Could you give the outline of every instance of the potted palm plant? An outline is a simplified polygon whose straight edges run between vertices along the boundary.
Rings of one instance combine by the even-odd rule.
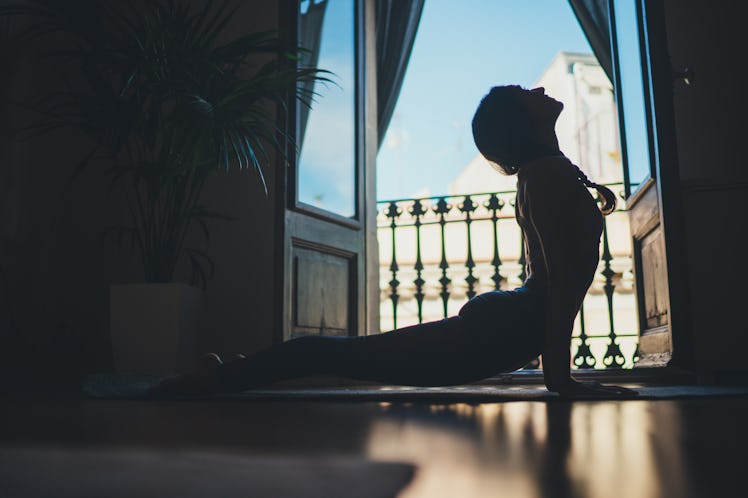
[[[230,218],[203,205],[199,199],[207,179],[219,169],[236,168],[254,170],[264,187],[263,167],[270,159],[271,148],[282,154],[291,138],[276,125],[275,109],[284,107],[290,97],[309,107],[313,94],[309,82],[328,80],[319,69],[297,67],[299,49],[290,49],[273,33],[245,33],[231,38],[226,29],[235,11],[225,3],[217,5],[208,0],[201,6],[176,0],[150,0],[135,7],[129,2],[31,0],[0,8],[0,16],[22,17],[27,28],[21,35],[33,38],[56,37],[48,54],[63,58],[67,67],[75,67],[77,84],[45,96],[39,104],[45,118],[28,129],[32,132],[46,132],[63,127],[78,129],[90,138],[91,146],[75,169],[74,175],[92,163],[105,164],[113,186],[123,193],[130,221],[110,228],[133,242],[142,263],[144,285],[112,287],[112,323],[115,360],[119,369],[140,369],[147,354],[145,343],[158,333],[151,326],[175,337],[153,339],[166,354],[157,355],[145,369],[176,367],[174,357],[189,358],[190,353],[177,353],[185,338],[177,338],[178,323],[200,323],[182,315],[198,308],[200,289],[204,289],[214,266],[204,249],[186,245],[191,228],[199,227],[207,239],[210,221]],[[188,260],[191,268],[190,286],[175,282],[175,271],[181,258]],[[135,318],[150,318],[151,325]],[[131,353],[118,356],[117,349]]]

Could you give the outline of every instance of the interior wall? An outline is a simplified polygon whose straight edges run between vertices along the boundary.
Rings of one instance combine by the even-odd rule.
[[[108,251],[99,234],[108,222],[105,180],[101,169],[93,166],[71,181],[71,172],[90,146],[84,138],[70,131],[61,131],[26,139],[19,138],[18,129],[37,120],[38,116],[19,105],[52,90],[63,88],[67,80],[63,66],[50,60],[41,61],[34,57],[35,48],[27,44],[10,47],[2,63],[5,72],[1,75],[0,137],[0,350],[3,354],[0,363],[0,387],[19,387],[32,386],[54,388],[74,382],[87,372],[106,368],[111,362],[106,334],[108,327]]]
[[[664,4],[668,46],[674,70],[692,69],[690,85],[678,78],[673,82],[674,115],[686,241],[690,260],[688,265],[695,367],[704,370],[746,370],[748,366],[744,353],[748,348],[748,322],[743,305],[748,301],[748,266],[742,261],[748,242],[748,165],[745,158],[745,115],[743,66],[741,53],[743,30],[737,5],[666,0]]]
[[[737,5],[727,4],[716,6],[705,2],[666,0],[665,7],[669,50],[674,71],[689,68],[694,72],[690,86],[677,79],[673,87],[681,180],[685,182],[702,181],[748,181],[748,170],[745,166],[744,142],[745,138],[744,69],[742,49],[744,36]]]
[[[277,168],[284,167],[273,159],[264,169],[269,194],[264,193],[260,179],[255,171],[234,169],[216,174],[206,187],[202,202],[210,208],[237,218],[237,221],[218,221],[212,225],[209,252],[216,265],[214,278],[208,283],[207,297],[207,323],[202,341],[204,349],[226,354],[251,352],[270,345],[273,339],[273,325],[275,317],[274,281],[283,277],[274,274],[276,256],[282,250],[275,245],[276,202],[274,197]],[[238,9],[234,19],[227,28],[229,33],[236,36],[247,32],[278,30],[278,4],[272,0],[237,0]]]
[[[94,164],[73,182],[69,178],[78,161],[91,148],[86,139],[66,130],[24,141],[5,131],[33,122],[35,116],[10,102],[21,102],[64,87],[69,80],[64,67],[34,57],[34,47],[26,46],[1,51],[4,71],[0,76],[0,89],[5,99],[0,99],[0,235],[0,383],[0,388],[76,388],[85,374],[113,369],[109,331],[109,282],[130,282],[142,279],[142,272],[135,256],[101,235],[121,210],[120,201],[109,193],[103,164]],[[234,222],[214,222],[208,251],[216,264],[215,277],[207,284],[208,319],[202,348],[222,352],[250,352],[271,343],[275,303],[273,297],[275,242],[275,200],[273,196],[276,162],[271,162],[265,171],[270,193],[266,197],[255,172],[233,170],[218,174],[208,183],[202,201],[207,207],[239,218]],[[228,29],[232,34],[278,29],[278,4],[272,0],[236,0],[238,9]]]

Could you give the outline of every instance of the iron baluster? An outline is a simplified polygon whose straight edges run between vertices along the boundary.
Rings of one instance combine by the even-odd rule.
[[[508,226],[498,226],[509,207],[515,207],[516,200],[510,191],[479,194],[472,193],[461,197],[440,196],[416,199],[396,199],[380,201],[379,234],[383,239],[393,236],[393,258],[389,264],[383,257],[382,274],[391,274],[390,280],[382,283],[382,307],[392,310],[395,326],[403,325],[397,321],[400,304],[410,302],[419,307],[419,322],[438,318],[442,313],[430,314],[425,300],[429,266],[422,253],[427,244],[441,244],[441,259],[431,269],[439,268],[437,279],[444,317],[449,316],[452,281],[449,277],[451,265],[468,269],[466,282],[473,281],[473,285],[468,285],[469,296],[478,292],[482,278],[491,278],[493,288],[504,288],[510,279],[525,279],[530,271],[529,255],[523,241],[519,251],[509,261],[499,245],[499,234],[506,239]],[[637,334],[623,334],[616,321],[621,315],[620,307],[624,300],[615,296],[630,279],[629,273],[623,273],[627,278],[620,283],[621,273],[612,271],[616,266],[611,255],[610,239],[613,235],[605,225],[600,250],[601,255],[598,271],[601,276],[600,289],[605,288],[604,292],[589,296],[585,303],[599,302],[608,313],[609,333],[588,328],[587,318],[592,318],[585,306],[580,309],[579,347],[573,350],[573,365],[582,368],[619,367],[629,368],[638,358]],[[403,283],[398,280],[401,275],[396,255],[396,240],[406,236],[403,229],[406,225],[416,227],[415,269],[414,276],[407,279],[413,287],[413,293],[400,293]],[[478,221],[492,222],[492,231],[485,232],[487,237],[493,236],[493,257],[488,258],[484,267],[476,260],[477,256],[472,250],[472,223]],[[465,236],[458,240],[446,240],[446,226],[453,223],[465,224],[469,247],[465,249]],[[600,358],[592,354],[591,349],[596,340],[606,341]],[[448,251],[460,251],[467,249],[467,263],[464,256],[448,259]],[[421,229],[430,225],[439,225],[439,229],[432,232]],[[512,269],[504,268],[511,262]],[[464,208],[473,204],[466,213]],[[431,236],[441,239],[431,241]],[[463,202],[460,212],[456,209]],[[503,199],[504,208],[499,208]],[[448,201],[456,201],[449,206]],[[512,226],[513,234],[517,228]],[[420,208],[415,202],[420,201]]]
[[[414,267],[416,274],[416,279],[413,281],[416,287],[416,291],[414,295],[417,303],[418,315],[418,323],[422,323],[423,319],[422,306],[424,297],[423,288],[425,282],[422,277],[423,266],[421,256],[421,235],[420,231],[421,225],[421,216],[425,214],[421,201],[416,199],[410,211],[410,214],[415,217],[414,225],[416,229],[416,259]]]
[[[500,290],[501,284],[506,278],[500,274],[500,267],[502,264],[499,253],[498,223],[499,217],[499,212],[505,205],[504,201],[498,197],[494,192],[484,206],[491,211],[491,219],[493,227],[493,257],[491,263],[494,269],[494,272],[491,278],[493,280],[495,289]]]
[[[634,351],[631,356],[632,364],[632,365],[638,362],[640,358],[639,344],[641,343],[637,339]],[[633,267],[631,267],[628,271],[628,272],[631,276],[633,279]]]
[[[604,289],[607,301],[609,324],[609,342],[607,350],[603,359],[603,363],[608,367],[619,367],[623,365],[625,361],[617,341],[614,322],[613,297],[615,286],[613,282],[613,277],[617,273],[611,269],[612,256],[610,252],[607,229],[607,220],[603,219],[603,249],[602,260],[604,264],[604,269],[601,273],[605,278],[605,282]]]
[[[465,264],[467,271],[467,277],[464,279],[468,286],[466,294],[469,300],[476,295],[475,289],[475,285],[478,280],[473,274],[473,272],[475,265],[472,254],[471,227],[472,220],[471,213],[475,211],[477,207],[470,195],[464,197],[463,202],[458,209],[465,214],[465,220],[467,232],[467,256]]]
[[[448,287],[452,280],[447,277],[447,271],[449,267],[446,255],[445,226],[447,224],[445,217],[451,210],[452,206],[447,203],[445,197],[440,197],[433,209],[435,213],[439,216],[438,222],[440,226],[441,250],[441,258],[439,266],[442,273],[439,283],[441,284],[441,289],[440,296],[442,300],[444,318],[448,318],[448,303],[450,295]]]
[[[399,269],[396,258],[396,238],[397,218],[403,213],[398,207],[396,202],[390,202],[389,206],[386,213],[387,218],[391,218],[390,229],[391,227],[392,245],[392,254],[391,263],[389,268],[393,278],[389,281],[390,291],[390,297],[393,309],[393,329],[397,329],[397,312],[399,296],[398,293],[398,287],[400,283],[397,279],[397,273]]]
[[[580,333],[579,339],[581,341],[573,360],[574,364],[579,368],[594,368],[597,359],[592,354],[588,342],[588,337],[586,333],[584,310],[584,303],[581,304],[579,313]]]

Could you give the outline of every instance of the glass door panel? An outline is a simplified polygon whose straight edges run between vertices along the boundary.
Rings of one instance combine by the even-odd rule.
[[[651,163],[647,114],[645,76],[642,63],[640,37],[640,24],[636,1],[626,0],[613,1],[613,9],[617,55],[617,76],[619,80],[617,87],[621,124],[622,149],[624,153],[627,184],[626,189],[629,194],[651,177]]]
[[[334,83],[316,83],[314,87],[315,97],[311,111],[302,106],[299,110],[299,126],[297,144],[299,148],[298,167],[298,201],[346,217],[356,216],[356,39],[355,2],[348,0],[302,0],[300,4],[300,45],[309,51],[301,60],[301,66],[315,66],[335,73],[331,77]]]

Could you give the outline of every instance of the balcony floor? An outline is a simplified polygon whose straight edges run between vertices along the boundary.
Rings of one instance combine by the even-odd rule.
[[[473,497],[496,496],[527,497],[667,497],[745,496],[745,449],[748,444],[748,396],[664,400],[516,402],[435,404],[427,403],[273,401],[212,402],[208,401],[132,401],[31,398],[4,398],[0,418],[0,455],[32,448],[98,451],[114,453],[141,451],[239,456],[272,462],[295,461],[404,462],[416,465],[416,475],[399,497]],[[298,495],[285,488],[284,494],[255,494],[257,482],[238,480],[232,485],[246,488],[246,496],[316,496],[308,483],[301,483]],[[94,471],[81,467],[67,478],[85,480]],[[169,496],[170,483],[161,483],[161,496]],[[348,489],[339,489],[339,496],[351,496]]]

